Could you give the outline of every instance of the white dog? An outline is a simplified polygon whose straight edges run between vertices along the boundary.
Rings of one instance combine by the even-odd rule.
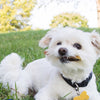
[[[35,96],[35,100],[57,100],[61,97],[65,97],[66,100],[71,100],[78,94],[84,92],[82,91],[86,91],[88,96],[89,96],[89,100],[100,100],[100,95],[97,90],[95,78],[95,76],[93,72],[93,67],[100,54],[100,37],[97,33],[93,32],[91,33],[85,32],[72,28],[64,27],[66,28],[57,28],[53,29],[46,34],[40,41],[39,46],[43,48],[49,47],[48,48],[45,52],[46,56],[46,58],[40,59],[28,64],[24,70],[21,66],[23,61],[17,54],[13,53],[4,58],[1,62],[0,67],[0,82],[4,82],[3,83],[5,86],[8,82],[11,88],[15,89],[15,82],[17,86],[17,91],[22,94],[28,94],[28,88],[32,89],[34,88],[37,93]],[[69,94],[66,96],[64,95]]]

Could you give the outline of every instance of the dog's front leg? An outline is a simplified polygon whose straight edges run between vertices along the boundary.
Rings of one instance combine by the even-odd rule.
[[[39,90],[39,91],[35,96],[35,100],[58,100],[58,97],[56,93],[55,93],[53,88],[48,85],[48,86],[45,87]]]

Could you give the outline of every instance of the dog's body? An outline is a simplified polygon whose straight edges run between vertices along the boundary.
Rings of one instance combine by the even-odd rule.
[[[41,59],[29,64],[26,68],[25,70],[29,71],[28,72],[28,73],[32,73],[33,71],[34,69],[34,72],[37,71],[35,72],[37,73],[33,73],[31,76],[32,77],[34,77],[32,81],[33,81],[33,85],[35,88],[35,90],[39,91],[36,96],[35,95],[36,100],[58,100],[59,97],[63,97],[68,94],[70,95],[66,96],[66,100],[72,100],[73,97],[77,96],[77,93],[75,89],[65,82],[61,76],[61,74],[58,69],[54,67],[44,58],[45,59]],[[98,100],[100,99],[100,95],[98,94],[96,84],[94,80],[95,80],[95,76],[93,74],[93,76],[87,87],[82,88],[78,89],[80,90],[80,93],[84,91],[88,91],[87,92],[90,97],[90,99],[88,100],[92,100],[94,99]],[[34,67],[32,66],[35,65]],[[30,72],[31,70],[32,72]]]
[[[100,38],[98,34],[97,33],[93,34],[82,32],[82,31],[70,28],[66,27],[68,28],[62,28],[54,29],[48,32],[46,36],[41,40],[39,45],[44,48],[47,47],[49,48],[45,51],[46,57],[47,58],[40,59],[28,64],[24,70],[22,70],[21,63],[22,65],[22,61],[21,59],[17,54],[13,53],[4,58],[0,66],[0,82],[2,82],[5,84],[8,82],[11,88],[14,88],[16,83],[18,91],[22,94],[27,94],[29,88],[34,88],[37,93],[35,97],[36,100],[57,100],[61,97],[63,97],[66,95],[68,95],[64,98],[67,100],[72,100],[77,94],[76,88],[73,87],[64,80],[64,78],[69,79],[74,83],[74,82],[78,83],[82,83],[82,81],[85,81],[88,77],[88,82],[86,86],[79,87],[79,91],[80,93],[84,91],[86,91],[89,96],[89,100],[99,100],[100,96],[97,90],[95,79],[95,76],[93,72],[93,67],[97,59],[100,54]],[[92,74],[91,78],[89,78],[90,73],[92,73]]]

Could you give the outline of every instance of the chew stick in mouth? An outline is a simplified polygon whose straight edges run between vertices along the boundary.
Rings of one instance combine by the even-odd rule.
[[[81,60],[80,56],[76,55],[75,58],[79,59],[80,60]]]
[[[78,56],[69,56],[68,59],[70,61],[78,61],[82,59]]]

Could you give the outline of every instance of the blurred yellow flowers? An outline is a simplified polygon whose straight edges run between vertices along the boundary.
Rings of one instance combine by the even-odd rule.
[[[35,1],[37,0],[0,0],[0,33],[5,32],[15,31],[19,31],[30,30],[31,28],[31,27],[28,23],[29,19],[27,18],[29,18],[31,14],[31,10],[34,8],[35,4]]]

